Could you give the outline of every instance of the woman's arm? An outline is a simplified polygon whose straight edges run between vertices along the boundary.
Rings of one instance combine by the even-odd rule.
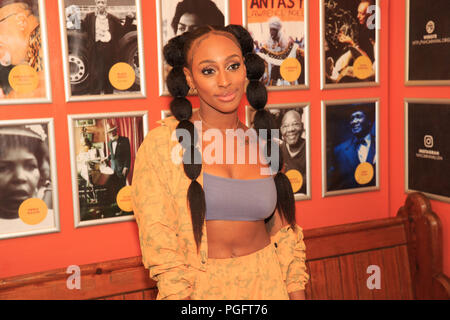
[[[279,213],[277,209],[273,216],[266,224],[266,228],[271,238],[271,242],[275,245],[280,266],[282,272],[283,280],[285,281],[288,293],[291,300],[296,300],[305,299],[305,286],[309,278],[309,276],[306,271],[306,256],[305,252],[306,248],[303,239],[302,229],[297,224],[294,231],[292,228]]]
[[[160,142],[165,140],[165,136],[156,135],[152,137],[153,131],[146,138],[139,150],[136,159],[132,185],[133,191],[133,209],[139,229],[139,236],[144,266],[150,270],[150,277],[157,281],[160,299],[181,299],[190,296],[195,278],[195,274],[186,263],[184,255],[180,250],[177,234],[178,218],[175,201],[167,182],[172,180],[161,168],[170,164],[161,162],[161,154],[167,146]]]

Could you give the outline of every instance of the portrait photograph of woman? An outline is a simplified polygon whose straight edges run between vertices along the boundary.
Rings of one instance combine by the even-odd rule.
[[[55,232],[59,231],[58,203],[54,146],[53,121],[49,119],[0,121],[0,239]]]

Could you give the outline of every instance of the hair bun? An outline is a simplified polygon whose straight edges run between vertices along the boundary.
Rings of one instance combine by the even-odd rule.
[[[177,120],[181,121],[184,120],[188,120],[191,118],[192,114],[192,106],[190,101],[184,97],[176,97],[171,101],[170,106],[170,110]]]
[[[197,145],[198,141],[198,134],[193,123],[191,121],[187,120],[183,120],[178,123],[178,124],[176,128],[176,135],[179,142],[182,146],[185,149],[190,148],[189,147]],[[185,141],[183,137],[189,137],[189,139]]]
[[[185,97],[189,92],[190,88],[188,84],[182,68],[183,67],[174,67],[169,73],[167,77],[166,83],[169,91],[172,96],[175,97]]]
[[[180,66],[184,66],[185,62],[184,53],[184,47],[185,39],[183,35],[180,35],[170,39],[163,49],[163,55],[166,61],[169,65],[173,67]]]
[[[253,53],[254,47],[253,39],[250,34],[243,26],[231,24],[226,27],[227,30],[235,36],[241,46],[242,52],[244,56],[249,53]]]
[[[265,71],[265,67],[264,60],[258,55],[254,53],[249,53],[245,55],[245,64],[247,71],[247,78],[250,80],[258,80],[263,76]]]
[[[266,88],[260,81],[252,80],[251,80],[248,85],[246,91],[247,99],[252,107],[257,110],[262,109],[264,108],[267,102],[268,97]]]

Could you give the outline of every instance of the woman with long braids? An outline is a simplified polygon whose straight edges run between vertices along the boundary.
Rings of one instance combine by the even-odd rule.
[[[304,289],[309,277],[306,272],[305,253],[302,230],[295,222],[295,202],[289,179],[281,172],[279,150],[272,142],[273,123],[270,113],[264,109],[267,101],[267,92],[260,80],[264,72],[264,63],[253,51],[253,39],[242,26],[231,25],[227,27],[205,26],[171,39],[164,49],[164,58],[173,67],[167,78],[167,85],[173,99],[169,107],[173,115],[161,121],[162,125],[150,131],[140,148],[136,158],[133,182],[133,210],[138,224],[143,263],[150,271],[150,277],[157,281],[159,299],[304,299]],[[256,111],[253,130],[248,128],[238,120],[237,110],[245,91],[249,102]],[[229,132],[256,131],[260,138],[251,139],[251,135],[237,135],[237,146],[223,143],[217,136],[229,138]],[[256,144],[262,144],[266,160],[250,161],[249,151]],[[200,103],[199,111],[194,112],[186,96],[191,88],[197,91]],[[210,161],[212,144],[214,148],[214,159],[227,158],[226,162]],[[244,163],[235,160],[243,154],[236,154],[244,148],[246,154]],[[205,144],[212,134],[216,137],[214,143]],[[177,154],[182,161],[177,163]]]

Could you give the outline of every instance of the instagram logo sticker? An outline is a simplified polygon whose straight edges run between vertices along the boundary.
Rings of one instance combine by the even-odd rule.
[[[434,145],[434,141],[433,136],[429,135],[425,135],[424,138],[424,146],[427,148],[432,148]]]

